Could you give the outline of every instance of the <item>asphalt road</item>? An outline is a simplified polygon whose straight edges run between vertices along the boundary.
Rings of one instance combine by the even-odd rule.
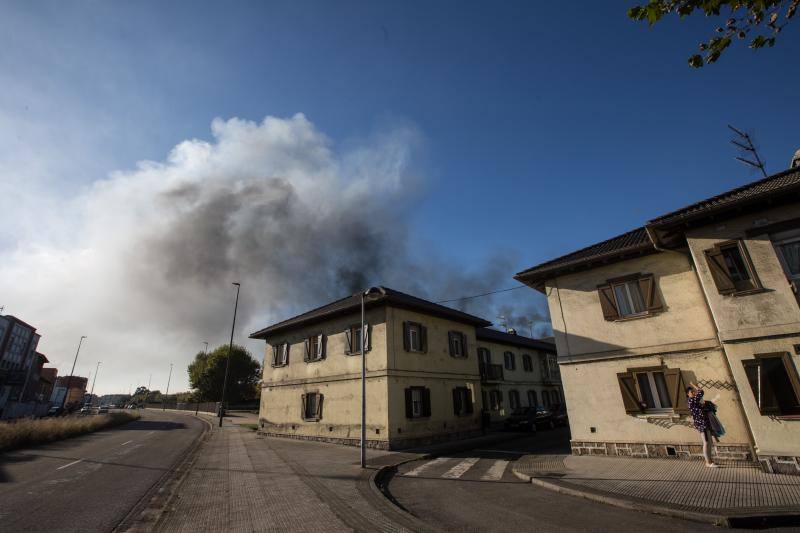
[[[0,456],[0,531],[22,531],[95,532],[110,531],[120,522],[148,491],[176,462],[202,432],[205,423],[189,415],[148,410],[141,411],[142,419],[119,427],[38,447],[6,453]]]
[[[449,456],[436,462],[422,460],[403,465],[389,483],[389,490],[399,504],[408,511],[435,528],[447,531],[541,531],[575,532],[596,531],[645,531],[649,533],[683,531],[721,531],[713,526],[640,512],[631,511],[554,492],[519,480],[511,471],[511,462],[525,453],[568,453],[568,429],[561,429],[540,431],[537,435]]]

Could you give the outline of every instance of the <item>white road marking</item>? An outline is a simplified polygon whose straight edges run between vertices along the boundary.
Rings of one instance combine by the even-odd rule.
[[[441,476],[442,478],[455,479],[459,478],[465,473],[481,459],[477,457],[471,457],[465,459],[452,468]]]
[[[487,481],[496,481],[501,479],[510,461],[504,460],[496,460],[489,469],[486,474],[481,477],[482,480]]]
[[[474,450],[475,452],[482,453],[489,453],[508,454],[519,455],[523,455],[527,452],[518,451],[500,450]]]
[[[57,468],[57,470],[60,470],[68,467],[83,461],[83,459],[79,459],[70,463]]]
[[[126,441],[126,442],[121,444],[120,446],[124,446],[134,441],[132,440],[128,440],[130,441]]]
[[[450,458],[440,457],[425,463],[409,471],[404,474],[406,476],[418,476],[431,468],[444,462]]]

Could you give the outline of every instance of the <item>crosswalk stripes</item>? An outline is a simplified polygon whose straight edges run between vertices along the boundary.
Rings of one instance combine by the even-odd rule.
[[[481,478],[481,480],[488,481],[496,481],[501,479],[510,461],[504,460],[496,460],[490,467],[488,471]]]
[[[426,471],[431,469],[435,467],[439,464],[444,463],[450,459],[445,457],[441,457],[425,463],[404,474],[406,476],[410,476],[414,477],[418,476]]]
[[[472,458],[467,458],[462,461],[453,467],[440,477],[451,479],[456,479],[461,477],[465,473],[481,459],[473,456]]]
[[[462,480],[500,482],[517,482],[516,478],[505,475],[510,471],[511,460],[474,457],[441,457],[416,464],[409,464],[410,471],[399,472],[399,476],[432,479]]]

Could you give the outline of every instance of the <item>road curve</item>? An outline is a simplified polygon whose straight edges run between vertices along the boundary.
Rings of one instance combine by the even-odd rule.
[[[18,450],[0,455],[0,528],[4,531],[57,531],[61,532],[110,531],[120,522],[148,491],[183,455],[204,430],[206,424],[195,417],[177,413],[149,410],[141,412],[141,419],[119,427],[24,450]]]

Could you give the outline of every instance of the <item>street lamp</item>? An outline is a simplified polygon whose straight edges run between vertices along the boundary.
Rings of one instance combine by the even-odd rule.
[[[170,367],[167,385],[165,394],[162,398],[162,411],[165,411],[166,403],[166,399],[168,395],[169,387],[171,379],[171,373],[173,368],[173,364],[171,363],[170,362]]]
[[[219,427],[222,426],[223,419],[225,398],[231,357],[233,340],[238,302],[240,287],[240,283],[236,282],[231,283],[236,286],[237,290],[235,304],[232,327],[229,346],[222,391],[222,396],[219,409]]]
[[[97,374],[99,371],[99,367],[102,361],[98,361],[96,366],[96,370],[94,376],[92,385],[90,393],[90,405],[92,402],[93,393],[96,381]]]
[[[88,336],[81,336],[79,342],[79,343],[73,363],[72,369],[68,378],[65,392],[64,396],[62,400],[61,409],[63,410],[65,406],[67,397],[71,383],[75,367],[79,353],[81,348],[82,342]]]
[[[366,299],[372,299],[383,294],[382,288],[372,287],[361,293],[361,320],[360,341],[361,363],[361,421],[360,444],[360,464],[361,468],[366,468],[366,370],[365,347],[366,343],[365,302]]]

